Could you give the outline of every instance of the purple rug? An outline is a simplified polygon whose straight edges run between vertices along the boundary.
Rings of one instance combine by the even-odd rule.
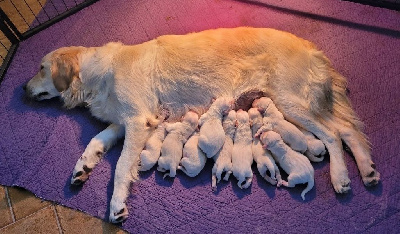
[[[92,137],[107,126],[93,118],[86,109],[64,110],[57,99],[38,103],[25,100],[22,87],[38,70],[42,56],[59,47],[72,45],[99,46],[111,41],[121,41],[128,44],[140,43],[164,34],[180,34],[212,28],[241,26],[270,27],[291,32],[316,43],[332,61],[336,69],[348,78],[351,100],[356,111],[365,124],[365,130],[373,146],[372,153],[374,162],[381,173],[381,183],[373,188],[364,188],[354,160],[349,154],[345,155],[350,177],[352,190],[349,194],[336,195],[331,185],[328,159],[315,165],[315,187],[306,196],[306,201],[301,200],[300,193],[304,187],[300,186],[292,189],[277,188],[267,183],[255,172],[253,183],[249,189],[241,190],[237,187],[235,178],[220,184],[216,192],[211,191],[211,161],[198,177],[190,178],[180,172],[174,180],[169,179],[163,180],[161,174],[153,169],[141,174],[141,182],[133,186],[128,201],[130,217],[121,227],[133,233],[259,233],[263,232],[280,233],[355,233],[400,233],[400,136],[400,16],[398,12],[334,0],[269,1],[209,0],[152,0],[122,1],[102,0],[21,43],[0,88],[0,184],[11,186],[21,186],[33,192],[38,196],[88,213],[106,220],[112,193],[115,165],[122,148],[121,143],[107,153],[105,158],[95,169],[89,180],[79,189],[70,188],[70,177],[75,163]]]

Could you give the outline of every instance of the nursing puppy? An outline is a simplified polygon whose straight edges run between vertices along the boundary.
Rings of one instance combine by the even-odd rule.
[[[300,131],[305,135],[307,142],[307,149],[305,153],[304,154],[310,161],[315,162],[320,162],[324,160],[324,155],[326,152],[325,146],[321,141],[316,138],[315,137],[312,133],[300,128]]]
[[[164,140],[167,133],[166,130],[166,123],[162,123],[158,125],[156,129],[147,141],[144,150],[140,153],[139,170],[142,171],[146,171],[151,169],[157,162],[160,156],[162,144]]]
[[[182,122],[178,122],[170,124],[168,124],[166,128],[167,134],[161,148],[161,155],[158,161],[158,166],[157,170],[161,172],[168,172],[164,174],[164,179],[166,176],[175,177],[176,175],[176,171],[178,167],[180,161],[182,157],[183,147],[186,142],[198,126],[198,114],[194,112],[190,111],[182,118]]]
[[[225,134],[225,140],[222,148],[213,158],[215,162],[212,171],[212,188],[216,189],[216,184],[220,182],[223,173],[225,172],[224,180],[227,181],[232,173],[232,159],[233,141],[236,129],[236,114],[235,110],[231,110],[224,118],[222,123]]]
[[[232,170],[233,174],[238,180],[238,184],[239,188],[244,189],[248,188],[251,184],[253,175],[251,166],[253,162],[252,149],[252,137],[248,113],[240,109],[238,110],[236,115],[237,121],[236,131],[235,133],[232,152]]]
[[[263,122],[264,124],[258,131],[255,135],[256,138],[263,132],[272,130],[278,133],[282,136],[284,142],[288,144],[292,149],[297,151],[303,153],[307,150],[307,142],[303,133],[295,126],[291,123],[285,120],[281,112],[277,109],[275,105],[270,98],[262,97],[263,98],[256,99],[253,103],[253,107],[258,109],[259,111],[263,113]]]
[[[178,169],[183,171],[184,173],[190,177],[194,177],[199,174],[206,164],[207,158],[204,152],[198,147],[199,137],[199,133],[195,132],[188,140],[184,146],[183,151],[183,157],[180,162],[178,168]]]
[[[257,168],[261,176],[267,181],[273,185],[277,184],[281,179],[280,172],[271,154],[268,150],[264,149],[259,139],[255,136],[260,127],[263,126],[262,117],[260,113],[257,108],[249,108],[248,112],[251,125],[253,139],[252,144],[252,153],[254,161],[257,163]],[[267,171],[269,171],[270,176],[267,175]]]
[[[215,100],[212,104],[208,111],[201,116],[199,120],[200,132],[199,140],[198,145],[207,156],[209,158],[213,157],[222,147],[224,143],[225,139],[225,133],[222,124],[222,118],[233,108],[234,98],[223,97]]]
[[[86,178],[107,150],[119,139],[124,138],[124,146],[115,169],[113,196],[110,203],[110,222],[121,222],[128,217],[125,201],[129,194],[131,182],[138,181],[138,167],[139,155],[156,126],[149,124],[157,116],[160,104],[172,110],[170,121],[175,121],[190,109],[202,114],[207,109],[210,100],[215,97],[232,96],[239,101],[242,94],[252,90],[257,90],[271,98],[286,120],[312,133],[324,143],[329,154],[331,182],[336,193],[344,193],[350,190],[350,181],[343,155],[342,140],[349,146],[355,158],[364,184],[370,186],[377,184],[380,176],[370,156],[370,148],[366,137],[362,132],[362,124],[351,107],[350,101],[346,95],[347,80],[335,70],[327,57],[312,43],[288,33],[272,29],[242,27],[238,28],[209,30],[185,35],[166,35],[138,45],[124,45],[120,43],[109,43],[100,47],[64,47],[51,52],[42,58],[40,65],[40,70],[25,86],[27,96],[38,101],[60,96],[66,107],[87,106],[94,117],[110,124],[109,128],[95,136],[86,148],[84,157],[79,159],[72,174],[72,183],[81,178]]]
[[[313,188],[314,184],[314,170],[309,160],[301,154],[293,150],[287,145],[283,141],[281,137],[278,133],[272,131],[268,131],[263,133],[260,137],[260,139],[268,150],[270,150],[281,167],[288,175],[287,181],[282,180],[278,187],[281,185],[288,187],[293,187],[297,184],[307,183],[307,187],[302,191],[301,196],[304,201],[305,199],[305,194]]]

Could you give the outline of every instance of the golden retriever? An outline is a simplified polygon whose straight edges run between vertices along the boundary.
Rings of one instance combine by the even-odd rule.
[[[68,109],[80,105],[86,105],[94,116],[111,124],[106,130],[94,137],[77,163],[73,173],[72,183],[79,184],[85,181],[106,150],[110,148],[116,140],[125,136],[123,149],[117,164],[114,182],[114,189],[110,206],[110,222],[122,222],[128,215],[125,202],[129,192],[130,183],[138,179],[137,159],[147,140],[157,125],[157,115],[161,105],[173,111],[170,118],[177,119],[189,110],[193,110],[201,114],[206,110],[213,97],[232,96],[240,100],[242,94],[251,91],[261,91],[272,100],[288,121],[314,134],[324,143],[330,155],[330,171],[332,184],[337,193],[346,193],[350,188],[350,181],[344,160],[341,139],[349,146],[355,158],[363,181],[366,186],[377,184],[380,176],[371,160],[369,143],[361,130],[361,123],[352,109],[346,94],[346,80],[332,66],[329,60],[312,43],[288,33],[272,29],[241,27],[240,28],[211,30],[183,35],[166,35],[138,45],[124,45],[120,43],[109,43],[101,47],[69,47],[61,48],[49,53],[42,59],[40,71],[25,86],[26,94],[37,101],[60,96]]]

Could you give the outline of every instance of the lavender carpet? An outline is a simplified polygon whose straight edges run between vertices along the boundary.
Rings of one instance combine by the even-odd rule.
[[[108,218],[109,202],[112,194],[114,167],[123,146],[119,144],[109,152],[80,190],[69,186],[70,176],[75,163],[92,137],[107,126],[92,118],[86,109],[64,110],[57,99],[38,103],[25,100],[22,86],[37,72],[41,57],[58,47],[74,45],[99,46],[110,41],[120,41],[130,44],[143,42],[164,34],[180,34],[212,28],[241,26],[270,27],[291,32],[316,43],[332,61],[336,69],[348,78],[351,99],[355,109],[365,124],[365,131],[373,145],[372,156],[381,175],[382,182],[374,188],[365,188],[362,183],[354,160],[349,154],[345,155],[350,177],[352,190],[349,194],[336,195],[330,183],[328,159],[315,165],[316,186],[306,196],[306,201],[301,200],[300,193],[304,187],[291,189],[277,188],[268,184],[256,173],[250,189],[241,190],[237,187],[235,179],[219,184],[217,193],[211,190],[211,163],[195,178],[190,178],[179,172],[174,180],[163,180],[161,174],[154,170],[141,174],[141,182],[133,186],[127,202],[131,216],[121,227],[133,233],[259,233],[263,232],[280,233],[352,233],[356,232],[379,233],[400,233],[400,116],[400,16],[398,12],[334,0],[269,1],[201,0],[152,0],[122,1],[102,0],[21,43],[0,88],[0,184],[24,187],[44,199],[54,201],[104,219]]]

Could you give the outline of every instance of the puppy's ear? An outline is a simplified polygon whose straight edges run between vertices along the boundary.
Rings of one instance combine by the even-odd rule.
[[[75,79],[79,78],[79,67],[78,56],[77,56],[80,51],[77,49],[69,49],[61,52],[56,52],[52,55],[51,74],[55,88],[60,92],[67,90],[73,81]]]

